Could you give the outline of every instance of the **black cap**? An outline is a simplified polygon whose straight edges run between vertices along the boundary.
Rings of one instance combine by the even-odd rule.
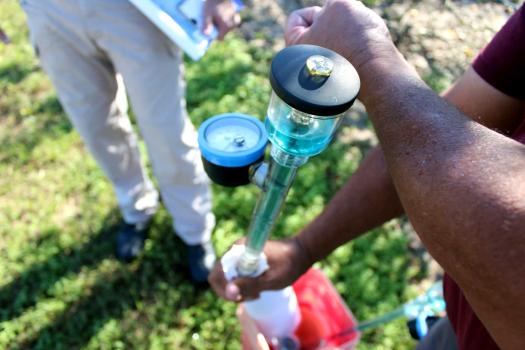
[[[293,108],[306,113],[321,116],[333,116],[344,112],[350,108],[357,96],[360,86],[360,79],[354,67],[342,56],[328,49],[312,45],[294,45],[281,50],[272,61],[270,73],[270,82],[274,91],[282,100]],[[313,56],[321,56],[321,72],[307,67],[307,60]],[[323,72],[322,68],[327,68],[325,62],[329,65],[328,70]]]

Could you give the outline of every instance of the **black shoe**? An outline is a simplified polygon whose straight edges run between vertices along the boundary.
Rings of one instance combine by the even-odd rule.
[[[116,242],[116,254],[117,258],[125,262],[129,262],[136,258],[143,250],[148,226],[147,224],[131,224],[123,223],[123,224],[117,235]]]
[[[211,242],[200,243],[202,244],[192,245],[186,245],[187,251],[187,255],[188,263],[192,281],[198,285],[206,285],[208,276],[212,269],[214,265],[216,258],[215,252],[213,246]]]

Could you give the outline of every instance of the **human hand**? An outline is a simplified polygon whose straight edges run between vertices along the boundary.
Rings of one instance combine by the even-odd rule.
[[[232,301],[239,302],[258,298],[261,291],[282,289],[290,285],[304,273],[313,263],[306,252],[298,239],[294,237],[290,239],[278,241],[268,241],[264,247],[264,251],[270,268],[260,276],[255,278],[247,277],[238,277],[231,281],[226,281],[220,261],[217,262],[208,279],[211,286],[218,295],[223,298]]]
[[[1,27],[0,29],[0,42],[3,42],[4,44],[8,44],[10,43],[10,39],[9,38],[2,29]]]
[[[323,8],[317,7],[310,7],[294,11],[288,18],[285,28],[285,38],[287,45],[302,44],[312,44],[328,48],[337,52],[349,60],[357,69],[365,63],[378,57],[382,57],[396,52],[385,23],[375,12],[368,8],[359,1],[351,0],[327,0]]]
[[[234,4],[231,0],[206,0],[204,6],[202,32],[206,35],[210,35],[214,24],[218,31],[218,40],[223,40],[226,34],[231,30],[239,25],[241,21],[241,17],[236,11]]]

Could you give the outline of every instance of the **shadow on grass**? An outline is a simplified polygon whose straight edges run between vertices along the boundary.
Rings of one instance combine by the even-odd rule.
[[[65,115],[57,98],[53,95],[36,105],[33,110],[33,115],[20,119],[21,131],[9,133],[4,138],[0,140],[0,148],[2,151],[0,155],[0,161],[9,162],[24,163],[32,159],[31,154],[34,149],[45,139],[50,138],[58,138],[62,135],[70,133],[73,129],[71,124]]]
[[[36,107],[34,111],[36,113],[48,114],[47,115],[53,116],[61,114],[65,116],[61,105],[56,96],[57,95],[54,95],[46,99],[36,106]],[[67,122],[67,119],[66,121],[70,128],[66,128],[68,131],[71,130],[71,124]],[[45,122],[49,123],[49,121]],[[60,118],[63,119],[65,118]]]
[[[137,305],[155,303],[157,298],[156,293],[167,284],[179,290],[180,297],[173,312],[190,307],[201,295],[204,290],[192,287],[187,281],[186,266],[184,254],[173,253],[183,251],[183,243],[173,235],[169,220],[156,221],[152,230],[152,244],[138,261],[130,264],[116,264],[111,272],[100,276],[94,285],[83,291],[81,297],[69,303],[65,311],[50,324],[37,332],[22,335],[12,347],[21,349],[32,348],[42,349],[63,348],[70,349],[83,347],[111,320],[120,320],[123,328],[136,326],[125,319],[126,310],[137,310]],[[17,280],[0,290],[0,306],[3,310],[0,321],[4,321],[22,314],[28,308],[35,305],[39,298],[45,297],[50,287],[61,278],[70,273],[77,273],[85,267],[94,267],[105,259],[112,258],[114,249],[113,243],[118,226],[114,224],[116,213],[107,218],[108,224],[88,242],[80,247],[69,252],[55,255],[42,264],[33,267],[26,271]],[[18,293],[24,293],[28,296],[15,306],[9,303]],[[144,328],[152,327],[147,320]],[[56,299],[61,296],[50,296]]]
[[[114,232],[116,231],[117,227],[115,218],[118,213],[115,212],[106,218],[104,227],[98,232],[86,243],[78,247],[66,252],[61,252],[52,256],[44,262],[40,264],[32,266],[23,272],[20,276],[10,283],[0,289],[0,323],[20,316],[27,309],[34,306],[40,298],[46,297],[47,291],[60,279],[66,275],[72,273],[78,273],[81,268],[95,266],[103,259],[112,255],[113,251]],[[59,232],[51,230],[44,233],[39,240],[38,245],[43,245],[45,240],[50,240]]]
[[[38,70],[39,67],[26,64],[11,63],[7,65],[0,68],[0,81],[4,81],[10,84],[15,84],[19,83],[23,80],[30,74]]]

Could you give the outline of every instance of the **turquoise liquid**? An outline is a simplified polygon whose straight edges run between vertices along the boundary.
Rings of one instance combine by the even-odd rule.
[[[328,145],[331,140],[339,119],[333,118],[334,119],[317,120],[310,125],[302,125],[287,118],[279,118],[279,122],[275,126],[268,116],[265,120],[265,124],[269,139],[273,145],[277,146],[289,154],[297,156],[312,156],[321,153]]]
[[[256,205],[248,232],[248,236],[246,244],[246,251],[242,257],[237,269],[241,276],[249,276],[256,272],[259,264],[258,258],[261,253],[283,205],[286,197],[297,171],[297,167],[292,167],[284,166],[272,159],[263,190]]]
[[[251,224],[249,230],[247,246],[254,251],[261,252],[270,232],[279,214],[297,171],[297,167],[289,167],[283,166],[272,160],[265,188],[262,193],[256,206]]]

